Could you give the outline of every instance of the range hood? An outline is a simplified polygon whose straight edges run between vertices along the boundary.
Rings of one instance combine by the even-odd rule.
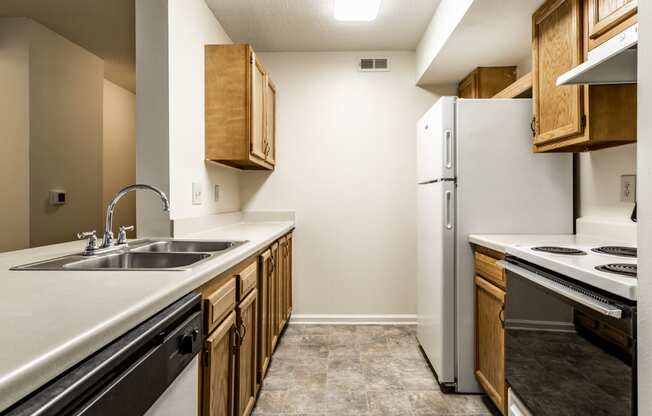
[[[637,59],[638,27],[637,23],[589,52],[587,61],[558,77],[556,86],[579,84],[597,85],[602,84],[625,84],[637,82]]]

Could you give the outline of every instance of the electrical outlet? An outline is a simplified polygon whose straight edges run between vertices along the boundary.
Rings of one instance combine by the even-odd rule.
[[[192,204],[195,205],[201,205],[202,203],[202,188],[201,183],[192,183]]]
[[[636,202],[636,175],[621,175],[621,181],[620,198],[621,202],[632,202],[632,203]]]
[[[214,187],[214,202],[218,202],[219,201],[220,193],[220,188],[218,184],[215,184]]]

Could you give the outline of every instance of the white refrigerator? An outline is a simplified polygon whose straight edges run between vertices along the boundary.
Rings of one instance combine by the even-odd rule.
[[[474,373],[475,362],[474,309],[474,269],[473,250],[468,241],[468,234],[560,234],[573,232],[573,179],[572,156],[568,154],[537,154],[533,152],[530,125],[532,118],[532,101],[528,99],[461,99],[443,96],[418,122],[417,147],[417,190],[418,252],[417,337],[441,384],[465,393],[480,392]]]

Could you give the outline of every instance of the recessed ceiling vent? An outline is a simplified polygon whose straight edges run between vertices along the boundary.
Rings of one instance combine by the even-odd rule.
[[[359,71],[364,72],[385,72],[390,71],[390,63],[389,58],[361,58],[359,61]]]

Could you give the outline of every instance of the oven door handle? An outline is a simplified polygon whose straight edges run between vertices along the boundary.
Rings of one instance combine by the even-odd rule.
[[[500,261],[496,263],[505,269],[521,277],[560,295],[602,314],[608,316],[618,319],[622,318],[623,310],[615,306],[601,301],[562,284],[534,273],[524,268],[505,261]]]

